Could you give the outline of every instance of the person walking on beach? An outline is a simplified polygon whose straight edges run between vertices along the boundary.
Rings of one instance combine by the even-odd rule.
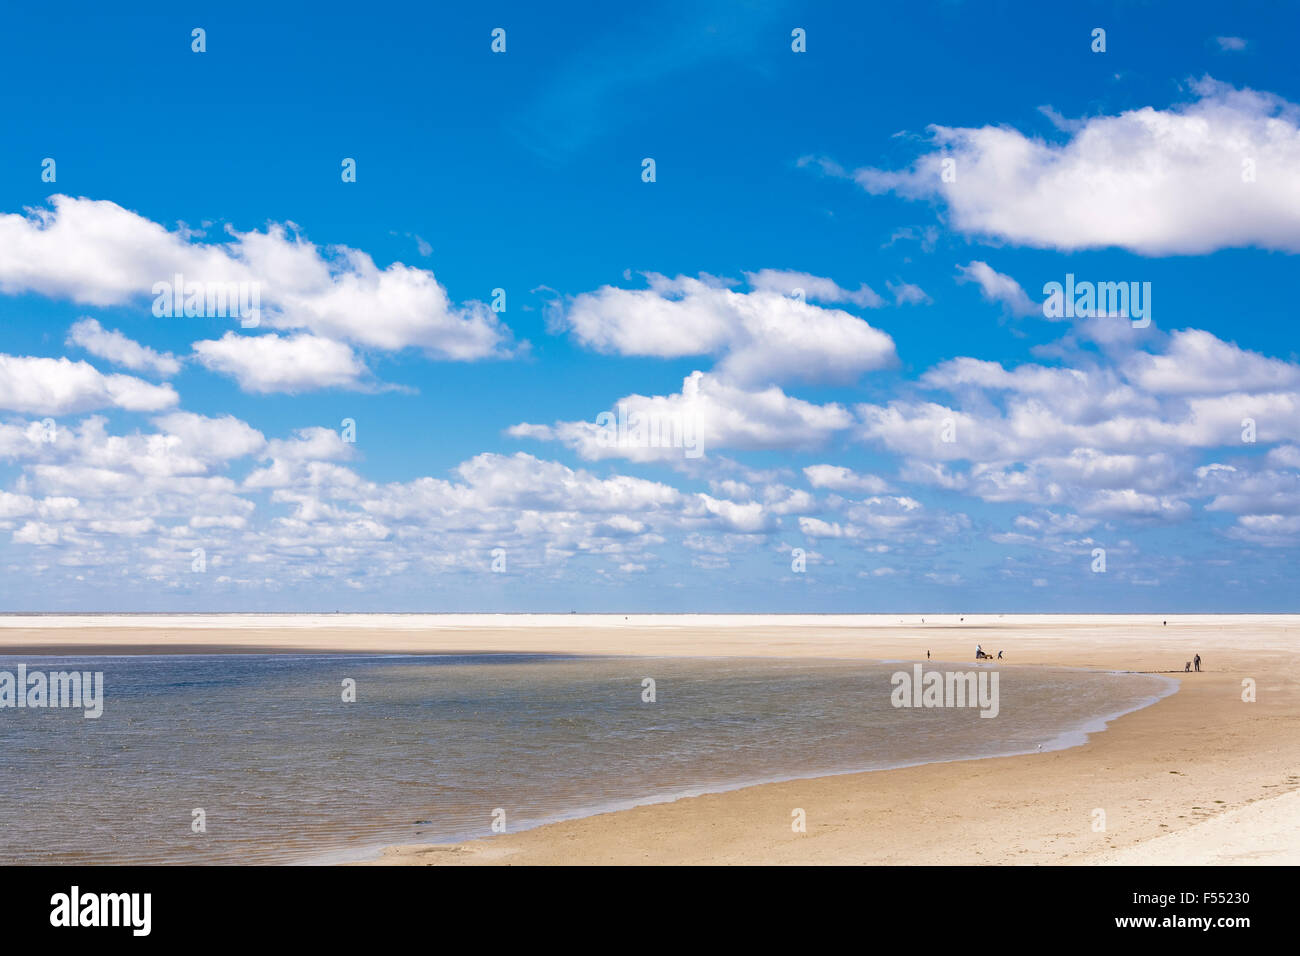
[[[1196,672],[1200,672],[1201,666],[1201,658],[1199,653],[1195,655],[1193,663]]]
[[[931,658],[931,654],[929,650],[927,650],[927,660],[930,660]]]
[[[997,659],[999,660],[1003,659],[1003,651],[999,650],[997,655]]]

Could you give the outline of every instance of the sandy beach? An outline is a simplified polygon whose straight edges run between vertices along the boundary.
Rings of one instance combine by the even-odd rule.
[[[1199,652],[1204,672],[1177,674],[1179,692],[1118,719],[1083,745],[1050,753],[967,761],[769,784],[593,816],[449,846],[390,847],[374,862],[384,864],[1008,864],[1300,863],[1300,663],[1300,616],[1076,616],[916,615],[748,617],[740,616],[246,616],[233,617],[6,617],[0,620],[0,654],[548,652],[553,654],[876,659],[970,661],[976,644],[1007,652],[1004,666],[1176,672]],[[806,811],[807,833],[791,831],[794,809]],[[1254,681],[1255,702],[1243,701],[1243,681]]]

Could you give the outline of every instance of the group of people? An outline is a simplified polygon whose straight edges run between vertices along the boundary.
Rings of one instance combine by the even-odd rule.
[[[976,654],[976,659],[995,659],[994,655],[984,652],[981,645],[977,645]],[[999,660],[1003,659],[1003,651],[999,650],[996,655],[996,659]],[[927,660],[931,660],[931,652],[927,649]]]
[[[996,659],[992,654],[985,652],[980,644],[977,644],[976,651],[976,660],[1003,660],[1003,651],[999,650],[996,655]],[[1195,672],[1200,672],[1201,668],[1201,657],[1198,652],[1191,661],[1186,662],[1184,672],[1193,672],[1193,667]],[[927,650],[927,660],[931,660],[931,651]]]

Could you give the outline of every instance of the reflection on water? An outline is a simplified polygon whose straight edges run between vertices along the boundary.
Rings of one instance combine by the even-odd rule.
[[[235,863],[354,857],[383,844],[443,842],[490,835],[494,809],[504,808],[509,830],[632,803],[777,779],[1045,749],[1075,743],[1103,717],[1130,710],[1168,691],[1170,683],[1155,677],[1025,669],[1001,670],[999,714],[982,720],[977,709],[896,709],[890,704],[891,674],[911,664],[795,660],[573,658],[514,656],[216,656],[0,659],[0,669],[104,671],[104,713],[98,720],[84,719],[80,710],[0,710],[0,863]],[[342,702],[344,679],[356,680],[356,703]],[[207,832],[192,833],[192,811],[203,809]],[[642,701],[646,677],[654,678],[655,702]]]

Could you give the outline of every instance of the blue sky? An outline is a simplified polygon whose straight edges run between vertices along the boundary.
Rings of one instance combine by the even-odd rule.
[[[1300,232],[1300,79],[1286,41],[1300,25],[1294,5],[933,3],[864,11],[851,4],[685,4],[623,10],[574,5],[296,7],[243,4],[9,10],[0,40],[4,126],[0,136],[0,606],[8,610],[1295,611],[1288,566],[1300,541],[1300,371],[1291,316]],[[1067,277],[1150,288],[1150,326],[1114,315],[1055,322],[1043,316],[1044,285]],[[153,289],[179,271],[202,288],[243,280],[258,288],[262,310],[253,328],[228,315],[155,316]],[[627,437],[603,445],[598,416],[622,404],[648,421],[696,429],[703,455]]]

